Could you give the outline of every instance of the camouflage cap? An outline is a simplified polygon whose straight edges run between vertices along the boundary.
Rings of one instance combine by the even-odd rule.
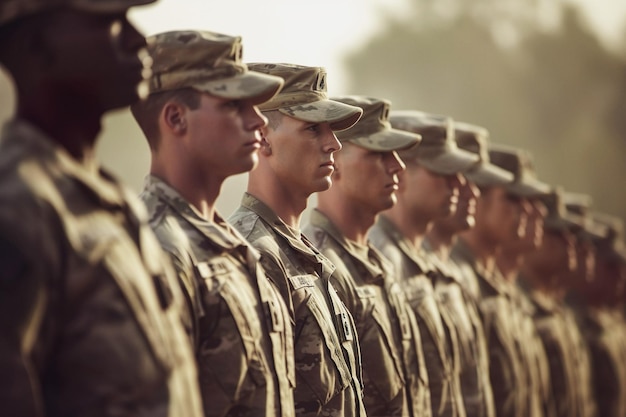
[[[0,0],[0,25],[5,25],[31,15],[56,9],[67,8],[93,13],[100,13],[105,14],[122,12],[134,6],[149,4],[157,0]]]
[[[454,121],[455,139],[460,148],[478,155],[480,159],[478,163],[463,174],[466,178],[481,187],[485,187],[502,186],[512,182],[514,178],[513,174],[491,163],[489,158],[488,145],[489,131],[485,128],[477,125]]]
[[[592,197],[586,194],[569,192],[564,192],[562,197],[567,211],[571,217],[580,219],[580,221],[583,225],[583,227],[578,233],[578,237],[585,240],[591,240],[604,239],[607,235],[608,230],[606,226],[595,220],[591,214]]]
[[[152,73],[149,85],[149,93],[154,93],[185,88],[193,88],[217,97],[228,99],[241,99],[252,100],[255,105],[269,100],[279,91],[283,84],[282,78],[251,71],[242,61],[242,48],[241,37],[206,31],[171,31],[148,37],[148,51],[153,60]]]
[[[514,181],[504,186],[511,194],[522,197],[532,197],[544,194],[550,193],[551,187],[547,184],[537,179],[535,173],[530,152],[521,149],[499,144],[489,144],[489,155],[492,163],[510,172],[514,175]]]
[[[626,263],[626,247],[624,243],[624,223],[622,219],[608,214],[595,212],[592,215],[593,220],[606,228],[606,236],[592,240],[597,249],[597,253],[601,256],[606,256]]]
[[[429,170],[440,175],[450,175],[466,171],[479,161],[479,156],[458,148],[454,136],[453,120],[447,116],[411,110],[391,111],[390,120],[392,127],[409,132],[416,133],[422,135],[422,140],[419,146],[401,152],[400,155],[403,160],[414,160]]]
[[[282,91],[271,100],[258,107],[263,111],[277,110],[286,115],[302,121],[317,123],[329,123],[332,130],[339,131],[347,129],[354,125],[360,118],[362,114],[362,109],[342,103],[328,99],[327,93],[326,72],[324,68],[280,63],[250,63],[249,68],[255,71],[281,77],[286,81]]]
[[[391,128],[389,120],[389,111],[391,103],[387,100],[360,96],[345,96],[343,97],[332,97],[333,100],[346,104],[359,107],[363,110],[363,114],[361,118],[355,125],[348,129],[337,133],[337,138],[342,142],[349,142],[370,150],[386,152],[402,150],[417,145],[421,140],[421,136],[417,134]]]
[[[560,187],[556,187],[545,193],[535,195],[546,207],[547,211],[547,215],[544,221],[544,226],[546,230],[561,231],[568,231],[576,233],[580,231],[584,227],[584,223],[581,220],[580,216],[573,216],[568,213],[563,198],[564,190]]]

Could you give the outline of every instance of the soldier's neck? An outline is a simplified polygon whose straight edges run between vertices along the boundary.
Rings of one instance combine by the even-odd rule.
[[[261,164],[256,169],[249,174],[249,178],[247,192],[265,204],[286,224],[294,229],[299,230],[302,213],[306,209],[309,195],[287,187],[271,172],[262,172],[263,167]]]
[[[384,216],[399,230],[406,239],[408,239],[417,250],[421,250],[423,240],[429,229],[432,224],[431,220],[425,218],[417,213],[412,212],[399,201],[393,208],[384,212]]]
[[[101,128],[102,112],[91,111],[80,106],[65,106],[61,103],[48,100],[44,97],[37,100],[21,99],[18,104],[17,117],[30,122],[45,133],[60,146],[64,148],[73,158],[90,170],[97,169],[95,153],[95,143]]]
[[[363,245],[367,245],[367,233],[370,227],[375,223],[377,214],[363,208],[362,205],[355,205],[341,198],[328,198],[324,192],[318,195],[318,210],[330,219],[337,229],[348,239]]]

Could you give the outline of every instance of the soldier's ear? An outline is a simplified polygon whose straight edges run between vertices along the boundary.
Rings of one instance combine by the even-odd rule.
[[[177,135],[184,135],[187,131],[187,125],[185,112],[183,106],[178,103],[174,102],[167,102],[164,107],[161,114],[164,123],[170,131]]]

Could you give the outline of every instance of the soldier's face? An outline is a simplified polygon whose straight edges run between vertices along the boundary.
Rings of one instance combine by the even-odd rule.
[[[188,134],[185,138],[186,157],[189,162],[186,166],[197,173],[198,177],[210,177],[223,180],[232,175],[249,171],[255,167],[258,161],[258,151],[261,143],[259,129],[267,125],[267,120],[249,100],[235,100],[219,98],[202,93],[199,107],[194,110],[186,109],[184,116]]]
[[[334,153],[341,149],[341,145],[334,134],[328,123],[315,123],[302,121],[288,116],[283,116],[279,124],[274,127],[268,127],[263,130],[267,146],[263,153],[273,173],[283,186],[291,192],[307,197],[312,193],[326,190],[332,185],[332,176],[335,170],[334,163]]]
[[[437,174],[414,162],[410,161],[407,164],[407,170],[400,174],[400,189],[401,197],[409,208],[417,215],[426,220],[431,221],[443,218],[448,216],[455,210],[458,199],[459,188],[459,179],[457,175],[446,176]]]
[[[149,60],[140,58],[140,54],[145,55],[145,39],[127,19],[125,13],[108,15],[92,14],[71,10],[60,10],[52,14],[48,24],[43,29],[43,53],[48,57],[45,70],[48,78],[61,93],[71,98],[79,99],[82,104],[96,106],[105,111],[129,105],[139,98],[138,87],[149,73]]]
[[[336,155],[336,166],[337,170],[334,177],[333,190],[336,186],[341,192],[346,197],[360,210],[366,210],[374,215],[395,205],[399,180],[398,173],[406,168],[396,152],[376,152],[348,143]]]
[[[509,195],[505,189],[501,187],[491,187],[484,192],[479,199],[477,207],[477,225],[480,225],[484,232],[494,244],[501,245],[507,242],[520,239],[525,232],[528,214],[528,203]]]

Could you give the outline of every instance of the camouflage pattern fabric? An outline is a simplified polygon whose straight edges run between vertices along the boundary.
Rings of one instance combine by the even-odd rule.
[[[558,417],[571,416],[579,416],[578,404],[576,384],[581,383],[576,377],[575,363],[573,347],[567,334],[571,330],[566,327],[564,317],[560,306],[550,297],[538,291],[534,291],[529,294],[536,308],[534,320],[548,358],[552,388],[556,409],[556,413]]]
[[[288,227],[268,206],[246,192],[242,200],[242,204],[228,220],[261,254],[261,261],[269,277],[279,288],[291,311],[292,319],[295,324],[294,337],[295,364],[296,368],[295,407],[297,416],[362,417],[366,415],[362,399],[363,395],[360,349],[352,316],[341,301],[330,281],[335,268],[299,231]]]
[[[621,314],[608,308],[589,307],[582,310],[580,319],[582,332],[589,347],[591,358],[593,379],[592,384],[596,398],[598,415],[604,417],[620,417],[626,415],[626,324]]]
[[[145,209],[136,197],[105,172],[86,169],[38,129],[24,121],[14,120],[5,125],[0,142],[0,264],[2,271],[0,280],[0,371],[4,380],[0,389],[3,411],[7,415],[52,416],[200,416],[202,412],[192,352],[179,320],[184,302],[170,264],[165,263],[157,241],[147,224]]]
[[[303,121],[319,123],[328,123],[333,131],[341,131],[352,127],[361,117],[363,110],[359,107],[346,104],[328,98],[327,91],[327,74],[325,69],[321,67],[312,67],[293,64],[275,63],[252,63],[248,66],[253,71],[284,78],[284,85],[280,92],[270,100],[259,105],[259,110],[268,111],[276,110],[290,117]]]
[[[476,260],[470,250],[462,240],[458,240],[451,253],[452,259],[459,265],[465,274],[472,274],[472,278],[466,278],[466,282],[478,284],[478,296],[476,300],[483,324],[489,357],[489,371],[496,413],[497,417],[525,417],[527,395],[526,375],[518,346],[519,340],[519,325],[513,302],[510,295],[503,286],[504,278],[498,275],[498,271],[488,272]]]
[[[548,358],[533,318],[535,314],[535,308],[527,292],[518,285],[510,284],[508,289],[515,307],[516,319],[520,326],[517,346],[524,365],[525,378],[528,389],[527,391],[528,397],[526,401],[526,415],[531,416],[539,416],[554,417],[556,413],[556,407],[552,393]]]
[[[476,302],[467,292],[463,286],[462,272],[454,262],[450,260],[444,262],[434,256],[431,260],[441,278],[436,281],[435,292],[440,305],[449,315],[450,328],[454,329],[458,346],[457,364],[463,400],[467,417],[495,417],[493,394],[489,377],[489,367],[487,347],[482,323]],[[425,249],[430,250],[427,241],[423,244]]]
[[[262,103],[270,99],[279,91],[283,84],[282,78],[248,70],[242,59],[243,48],[241,37],[206,31],[187,31],[171,31],[157,34],[147,39],[149,56],[153,59],[152,72],[149,82],[149,90],[150,94],[166,91],[188,88],[207,93],[213,96],[228,99],[248,99],[254,104]]]
[[[405,376],[410,370],[405,366],[402,348],[406,345],[415,345],[414,335],[419,336],[419,329],[411,329],[411,323],[408,317],[409,310],[398,283],[393,278],[391,265],[372,247],[363,247],[346,239],[324,214],[314,209],[310,217],[310,223],[303,231],[313,243],[335,266],[336,270],[332,277],[332,284],[337,290],[339,296],[354,316],[363,359],[364,402],[368,417],[399,416],[411,416],[412,412],[407,401],[408,389]]]
[[[568,339],[568,343],[572,350],[573,367],[575,378],[577,382],[574,386],[578,413],[577,415],[581,417],[597,417],[597,407],[592,384],[592,378],[591,359],[589,347],[584,339],[579,326],[575,318],[574,313],[570,307],[563,303],[563,309],[562,309],[564,325],[567,330],[566,335]]]
[[[454,336],[450,332],[441,313],[435,294],[433,284],[426,274],[431,272],[433,268],[420,253],[385,216],[380,216],[377,222],[370,230],[369,236],[372,243],[394,265],[396,274],[404,290],[409,303],[417,318],[422,342],[422,349],[428,374],[428,384],[430,395],[432,416],[466,416],[460,389],[459,375],[455,374],[454,363],[455,347],[452,340]]]
[[[210,223],[175,190],[156,177],[149,176],[141,195],[150,215],[150,224],[166,252],[171,256],[189,301],[193,344],[195,346],[201,392],[206,416],[267,416],[286,417],[295,415],[292,389],[295,383],[295,371],[293,363],[292,330],[288,311],[278,291],[268,279],[259,263],[259,255],[241,236],[217,215]]]

